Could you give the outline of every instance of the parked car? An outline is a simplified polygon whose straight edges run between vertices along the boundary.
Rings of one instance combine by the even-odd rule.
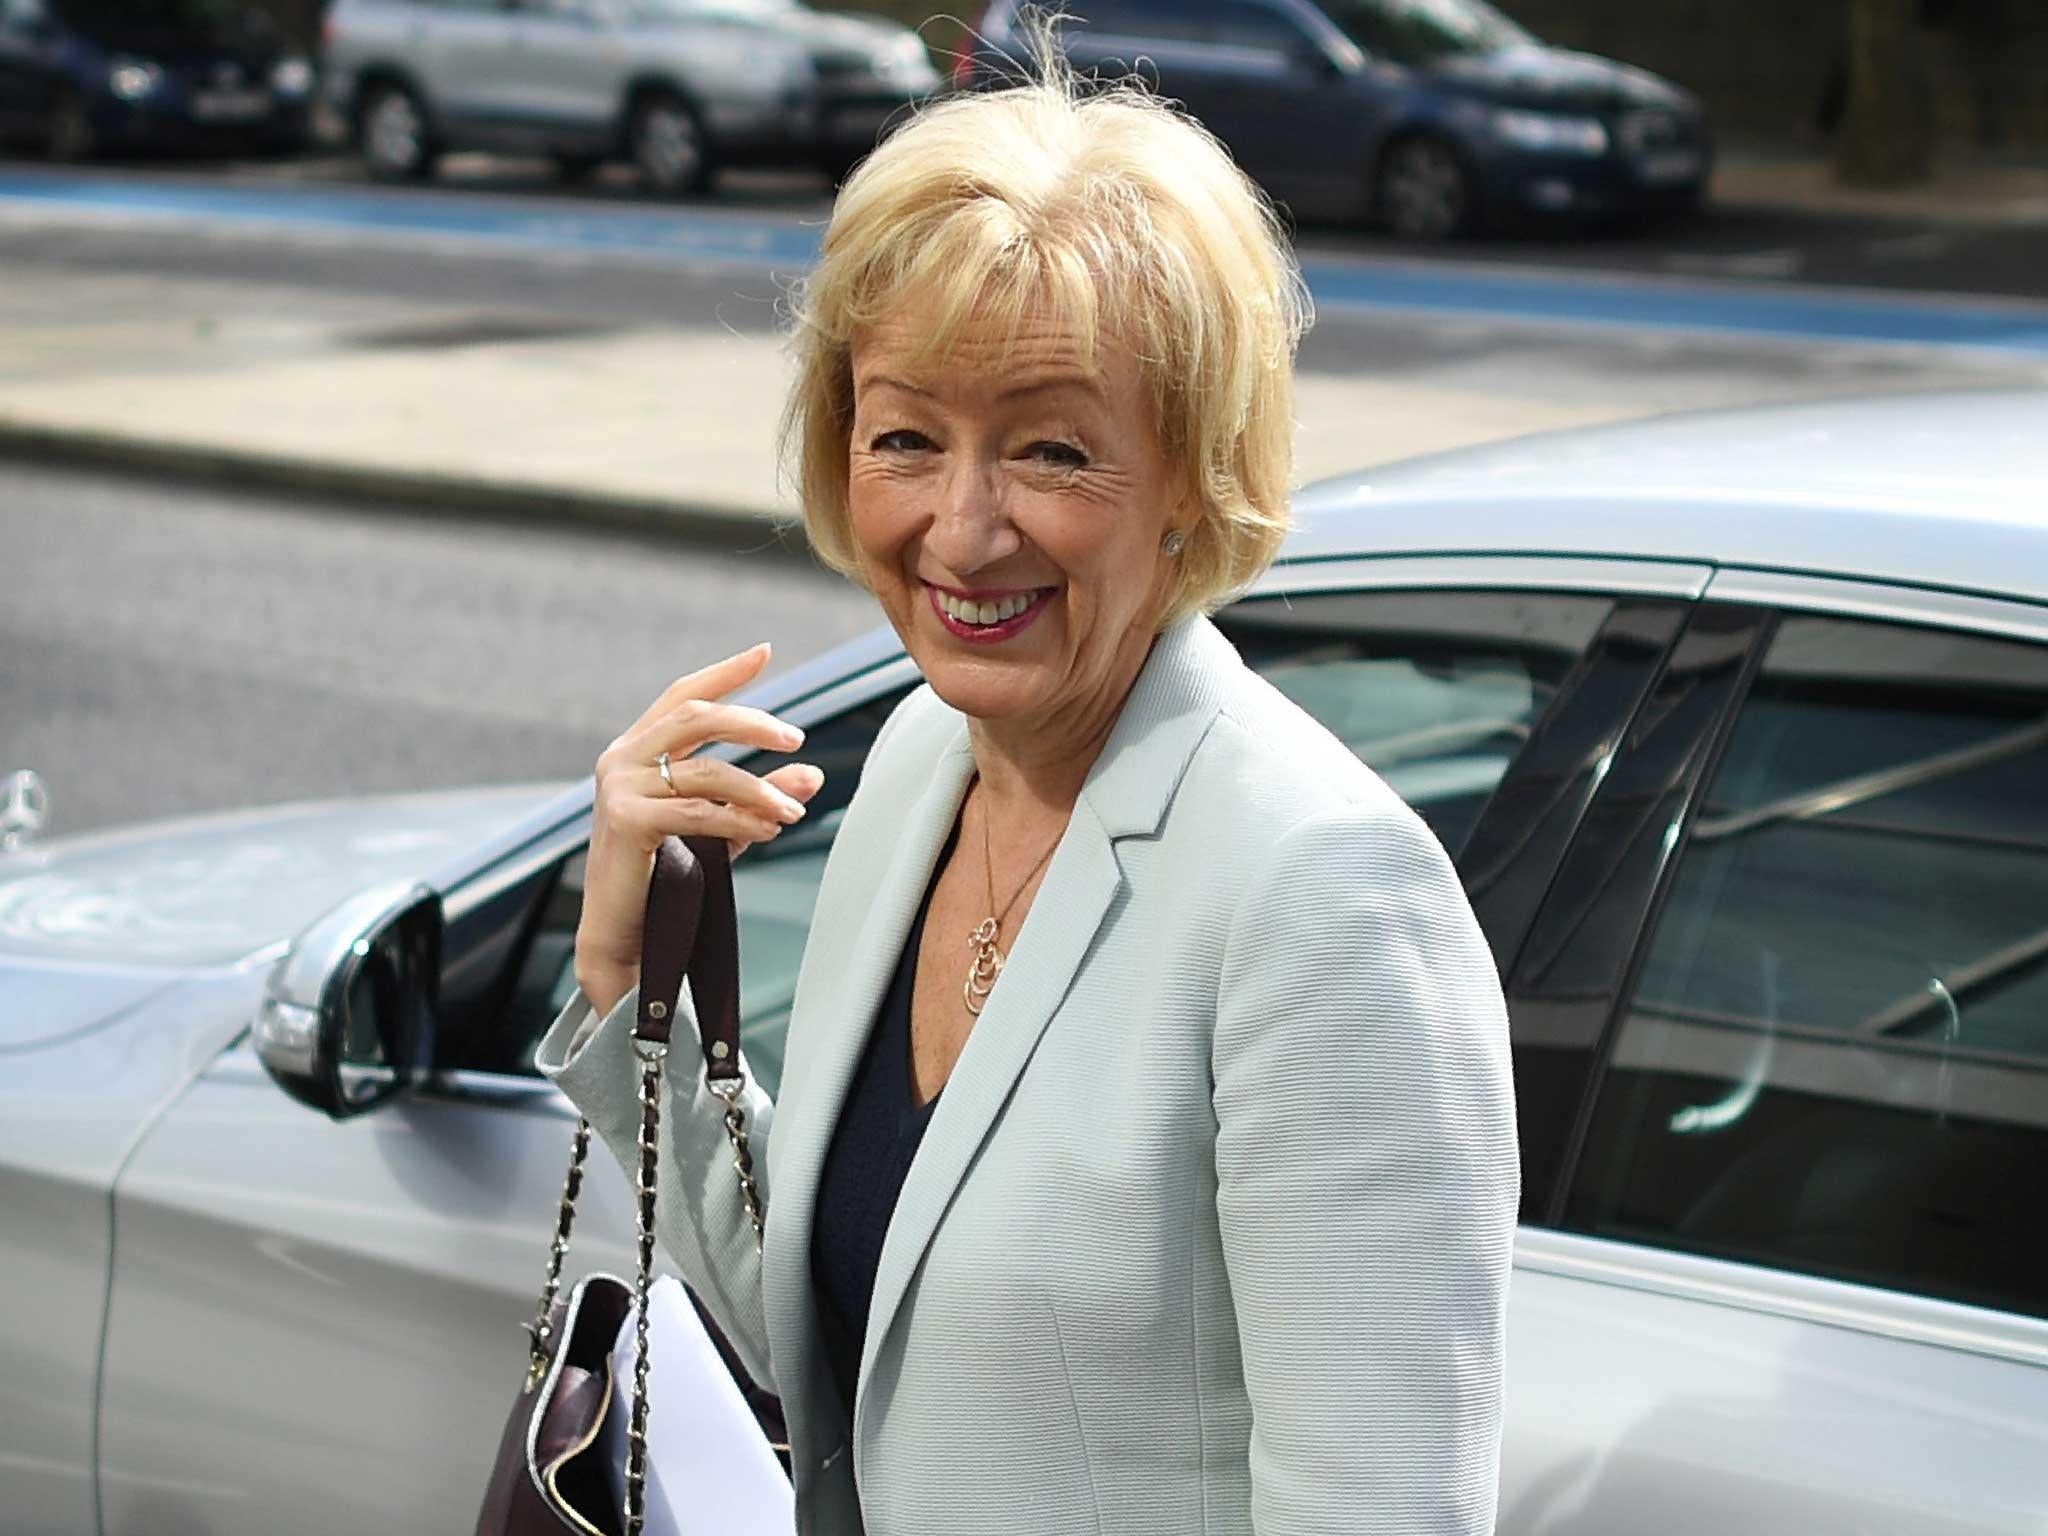
[[[1549,47],[1482,0],[1073,0],[1060,34],[1069,57],[1082,72],[1113,78],[1136,73],[1182,103],[1226,144],[1243,168],[1301,217],[1378,220],[1406,239],[1435,241],[1513,216],[1609,220],[1689,209],[1703,198],[1713,159],[1707,121],[1696,99],[1651,73],[1594,56]],[[1014,76],[1023,0],[995,0],[955,78],[966,85],[992,85]]]
[[[129,149],[217,149],[256,152],[290,151],[305,146],[316,87],[314,64],[282,37],[264,13],[238,0],[0,0],[0,140],[33,145],[57,161],[84,161],[106,151]]]
[[[2048,1506],[2048,867],[2048,391],[1900,397],[1733,412],[1542,436],[1333,480],[1307,492],[1286,558],[1218,621],[1251,664],[1319,717],[1416,806],[1456,858],[1509,995],[1523,1160],[1499,1528],[1507,1536],[1730,1532],[2035,1533]],[[465,1532],[514,1386],[575,1112],[532,1068],[534,1044],[568,994],[592,790],[590,782],[298,806],[57,840],[0,858],[0,1274],[0,1489],[13,1531],[244,1534],[413,1531]],[[806,822],[739,864],[747,1053],[770,1090],[825,854],[877,728],[918,677],[885,631],[762,686],[753,701],[804,725],[828,779]],[[632,1225],[623,1175],[597,1152],[572,1262],[628,1273]]]
[[[373,176],[394,180],[426,177],[444,151],[470,149],[551,156],[571,176],[618,158],[635,164],[648,190],[665,195],[702,193],[722,165],[761,163],[814,165],[838,175],[872,146],[888,120],[930,94],[941,82],[916,34],[883,20],[822,15],[792,0],[333,0],[324,35],[331,96]]]

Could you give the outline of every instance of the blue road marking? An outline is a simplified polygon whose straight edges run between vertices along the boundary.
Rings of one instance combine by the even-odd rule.
[[[1622,275],[1521,271],[1411,260],[1335,259],[1306,255],[1303,271],[1319,308],[1328,311],[1384,311],[1639,329],[1696,331],[1832,341],[1926,345],[2033,355],[2048,354],[2048,305],[1984,302],[1785,286],[1766,288]],[[526,202],[500,197],[303,186],[227,187],[13,170],[0,173],[0,208],[66,207],[209,224],[222,223],[453,238],[510,248],[567,250],[794,271],[815,261],[822,228],[783,217],[729,211]]]

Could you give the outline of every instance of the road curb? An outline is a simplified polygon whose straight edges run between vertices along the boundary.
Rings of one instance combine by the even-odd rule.
[[[799,521],[748,508],[337,462],[218,446],[177,443],[90,428],[63,428],[0,419],[0,459],[159,476],[212,487],[291,492],[391,510],[415,510],[457,518],[526,523],[572,521],[581,526],[661,538],[740,553],[766,553],[807,560],[812,558]]]

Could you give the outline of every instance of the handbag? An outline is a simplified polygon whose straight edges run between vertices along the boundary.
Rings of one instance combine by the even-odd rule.
[[[740,1058],[738,936],[728,849],[722,840],[669,838],[657,849],[645,908],[639,1001],[633,1037],[641,1104],[636,1179],[637,1273],[632,1287],[610,1275],[588,1275],[561,1299],[559,1285],[590,1140],[589,1122],[579,1118],[542,1290],[529,1335],[528,1372],[508,1416],[476,1526],[477,1536],[640,1536],[645,1522],[649,1291],[652,1281],[661,1092],[675,1003],[687,976],[696,1011],[708,1090],[721,1100],[740,1189],[759,1249],[764,1215],[753,1167],[743,1100],[745,1078]],[[603,1449],[605,1422],[613,1394],[611,1357],[627,1317],[635,1319],[623,1510],[613,1496]]]

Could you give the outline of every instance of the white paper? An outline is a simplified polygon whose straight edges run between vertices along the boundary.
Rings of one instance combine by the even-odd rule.
[[[678,1280],[666,1277],[656,1280],[649,1295],[650,1362],[645,1536],[794,1536],[794,1503],[791,1483]],[[612,1354],[613,1393],[604,1429],[604,1444],[618,1506],[623,1510],[627,1428],[631,1410],[635,1331],[630,1313]]]

